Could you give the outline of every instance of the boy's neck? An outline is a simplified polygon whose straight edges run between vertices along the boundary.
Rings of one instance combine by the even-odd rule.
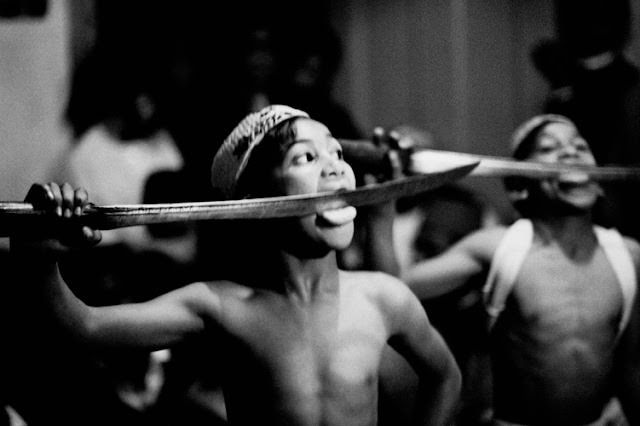
[[[535,227],[536,233],[541,240],[546,243],[555,242],[570,252],[575,252],[580,248],[590,249],[590,243],[595,241],[595,235],[593,229],[594,225],[589,214],[584,215],[562,216],[532,218]]]
[[[301,258],[282,250],[280,257],[281,263],[275,272],[280,275],[273,278],[282,283],[282,290],[287,296],[298,299],[304,302],[311,302],[328,296],[333,297],[339,294],[339,273],[335,251],[328,252],[325,256],[316,258]]]

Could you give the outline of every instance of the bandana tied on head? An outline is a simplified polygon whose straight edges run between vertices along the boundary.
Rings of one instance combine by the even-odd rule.
[[[524,141],[536,130],[542,126],[551,123],[563,123],[575,126],[571,120],[564,116],[556,114],[542,114],[533,117],[522,124],[514,131],[511,141],[511,152],[513,156],[516,153]]]
[[[309,117],[306,112],[283,105],[270,105],[257,112],[247,115],[235,128],[225,140],[214,157],[211,177],[213,186],[218,190],[225,199],[229,199],[234,196],[236,185],[242,173],[247,165],[253,149],[263,140],[265,134],[284,121],[296,117]]]

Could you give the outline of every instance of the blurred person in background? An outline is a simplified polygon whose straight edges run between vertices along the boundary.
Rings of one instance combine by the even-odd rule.
[[[556,39],[548,41],[549,47],[535,49],[532,59],[549,83],[552,91],[544,112],[562,114],[572,119],[589,144],[598,163],[602,165],[620,165],[637,166],[640,161],[640,68],[630,58],[626,51],[634,31],[631,4],[628,0],[560,0],[555,2],[556,20]],[[640,239],[640,207],[635,201],[636,188],[634,183],[610,182],[602,184],[608,196],[600,201],[595,211],[595,220],[605,226],[614,226],[624,233],[636,239]],[[559,86],[558,81],[562,81],[562,96],[558,96],[553,87]]]

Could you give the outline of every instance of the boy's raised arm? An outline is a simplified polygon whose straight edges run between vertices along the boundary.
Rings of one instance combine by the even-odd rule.
[[[463,287],[470,282],[471,278],[486,271],[493,253],[493,249],[501,235],[500,230],[492,229],[482,229],[474,232],[465,237],[438,256],[420,261],[403,271],[400,278],[407,284],[420,300],[424,300],[441,296]]]
[[[73,189],[68,183],[61,186],[54,183],[44,185],[34,184],[25,199],[38,208],[49,211],[53,219],[49,224],[54,224],[53,229],[28,230],[25,234],[11,238],[11,250],[14,268],[23,279],[22,285],[34,286],[33,296],[41,299],[38,304],[49,310],[62,329],[77,339],[89,344],[105,346],[127,346],[154,349],[165,347],[204,327],[204,316],[217,310],[218,299],[203,283],[189,285],[144,303],[99,307],[88,306],[74,294],[65,282],[58,269],[58,258],[62,251],[70,247],[87,247],[98,243],[101,237],[100,232],[74,224],[74,217],[81,215],[88,202],[87,192],[82,189]]]

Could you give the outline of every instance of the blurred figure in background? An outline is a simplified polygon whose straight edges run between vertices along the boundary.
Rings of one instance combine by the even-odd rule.
[[[239,108],[247,112],[256,112],[273,103],[273,98],[277,96],[277,78],[281,76],[282,70],[282,61],[280,33],[277,24],[273,24],[268,21],[257,21],[246,27],[244,33],[240,35],[240,42],[238,46],[239,83],[237,96],[239,100]]]
[[[535,68],[548,83],[549,89],[542,104],[540,110],[548,112],[555,111],[559,113],[565,104],[570,101],[573,95],[573,86],[576,70],[576,63],[567,46],[563,43],[554,38],[545,38],[535,43],[530,52],[530,58]]]
[[[66,117],[73,131],[74,140],[54,165],[51,179],[76,182],[93,191],[97,205],[128,204],[187,201],[185,196],[174,189],[182,186],[183,156],[167,128],[165,112],[161,111],[166,71],[160,68],[163,61],[153,56],[157,50],[124,24],[122,38],[108,38],[101,32],[95,47],[74,70]],[[129,302],[141,302],[191,281],[196,249],[195,230],[192,224],[143,226],[107,231],[102,245],[93,253],[69,252],[61,266],[75,292],[95,306]],[[87,355],[63,344],[59,348],[60,358],[67,357],[74,362],[55,360],[42,363],[42,368],[57,370],[69,377],[58,393],[73,402],[73,393],[82,388],[72,377],[101,377],[91,387],[102,387],[103,400],[119,406],[112,421],[144,424],[149,421],[146,411],[155,403],[163,383],[163,366],[169,354],[140,351],[118,351]],[[97,285],[85,288],[80,277],[91,276]],[[156,283],[153,288],[143,286],[151,279]],[[71,417],[60,422],[76,421]],[[96,416],[103,410],[96,408]]]
[[[336,75],[342,64],[343,47],[341,37],[328,22],[314,22],[292,30],[294,35],[287,46],[287,54],[284,58],[284,81],[281,93],[278,93],[278,100],[285,104],[292,105],[307,111],[328,125],[339,139],[360,139],[365,135],[357,124],[350,111],[334,97],[334,84]]]
[[[63,154],[53,173],[53,179],[77,182],[95,193],[95,203],[99,205],[120,204],[140,204],[147,198],[147,186],[154,183],[149,178],[157,173],[173,172],[176,180],[169,188],[176,187],[184,162],[178,147],[167,130],[161,113],[158,109],[158,88],[152,66],[143,65],[129,58],[96,49],[76,71],[68,109],[68,118],[73,127],[75,138],[68,151]],[[151,248],[172,250],[172,245],[164,246],[155,241],[148,228],[139,226],[106,231],[104,245],[123,243],[134,250],[140,251]],[[175,256],[194,255],[188,243],[170,255]],[[166,178],[163,184],[171,184]]]
[[[640,165],[640,69],[628,57],[625,51],[632,35],[632,16],[630,0],[595,0],[586,2],[577,0],[555,1],[557,37],[549,47],[534,49],[532,58],[537,67],[548,80],[552,91],[544,112],[563,114],[574,121],[588,142],[599,164]],[[640,208],[634,200],[636,191],[634,183],[615,182],[611,184],[603,183],[607,197],[600,202],[595,211],[597,222],[607,226],[614,226],[624,233],[636,239],[640,238]],[[554,96],[553,92],[558,80],[562,80],[562,97]],[[555,72],[551,70],[551,62],[555,62]]]

